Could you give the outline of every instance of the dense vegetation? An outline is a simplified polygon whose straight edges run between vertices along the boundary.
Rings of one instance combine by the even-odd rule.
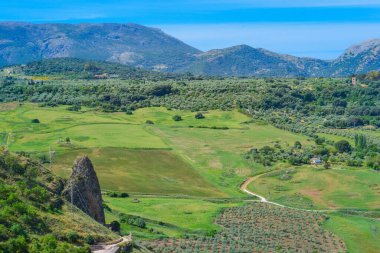
[[[114,78],[129,79],[133,79],[137,80],[141,79],[156,80],[163,80],[180,78],[185,75],[148,71],[141,68],[137,68],[122,64],[103,61],[94,61],[71,58],[55,58],[51,59],[48,59],[41,61],[32,62],[25,65],[12,67],[7,69],[14,73],[23,73],[29,76],[44,76],[49,75],[62,78],[101,79]]]
[[[293,165],[309,164],[313,162],[311,159],[315,159],[314,163],[323,165],[327,169],[331,168],[331,163],[344,163],[348,166],[357,167],[366,166],[380,171],[380,150],[378,146],[373,144],[369,145],[367,143],[367,138],[362,134],[358,135],[355,135],[355,145],[353,148],[347,140],[340,140],[334,143],[333,141],[327,141],[323,138],[316,136],[315,139],[315,146],[303,147],[299,141],[296,141],[292,147],[283,147],[278,143],[274,144],[273,147],[265,146],[259,149],[254,148],[246,155],[247,159],[253,159],[255,162],[263,164],[265,166],[271,166],[275,163],[280,162],[287,162]]]

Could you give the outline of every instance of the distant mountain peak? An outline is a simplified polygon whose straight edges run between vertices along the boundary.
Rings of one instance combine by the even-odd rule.
[[[39,24],[16,22],[0,22],[0,66],[28,63],[45,59],[64,57],[115,62],[163,72],[190,72],[194,74],[228,76],[271,76],[286,77],[303,76],[308,77],[331,76],[346,76],[356,73],[361,73],[380,69],[380,39],[372,39],[351,47],[341,56],[337,59],[328,61],[276,53],[262,48],[255,48],[244,44],[203,52],[165,33],[161,29],[148,27],[133,23],[95,23],[67,24]]]
[[[343,56],[355,57],[356,56],[362,53],[380,46],[380,39],[372,39],[363,42],[359,44],[354,45],[350,47],[344,52]]]

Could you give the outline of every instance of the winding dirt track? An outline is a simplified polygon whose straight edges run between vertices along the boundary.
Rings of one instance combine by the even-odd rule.
[[[116,242],[100,244],[92,246],[91,248],[91,252],[96,253],[115,253],[119,252],[121,245],[126,244],[132,242],[132,237],[130,234],[129,236],[123,237],[122,237],[118,240]]]
[[[266,203],[274,205],[281,207],[297,210],[315,212],[326,212],[335,211],[332,209],[320,210],[297,208],[284,205],[275,202],[269,201],[264,197],[260,195],[249,190],[248,189],[248,185],[250,184],[258,178],[267,174],[271,172],[269,172],[267,173],[261,174],[257,176],[248,178],[248,179],[243,182],[240,187],[240,190],[248,194],[249,195],[254,196],[258,198],[260,202]]]

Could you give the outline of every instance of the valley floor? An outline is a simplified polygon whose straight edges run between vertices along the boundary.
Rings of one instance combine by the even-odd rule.
[[[322,226],[315,229],[327,229],[342,239],[350,252],[360,252],[360,245],[365,244],[366,252],[379,252],[380,230],[379,218],[380,198],[380,174],[368,169],[355,169],[339,164],[333,165],[333,169],[326,170],[313,166],[292,166],[282,163],[277,163],[267,167],[245,158],[244,154],[254,147],[259,148],[268,145],[280,144],[286,148],[298,141],[307,147],[314,144],[309,137],[278,129],[260,121],[256,121],[237,111],[206,111],[204,119],[194,119],[195,112],[164,109],[160,107],[139,109],[131,115],[123,113],[107,113],[84,107],[80,112],[68,111],[66,106],[53,107],[39,107],[34,104],[12,104],[1,104],[0,142],[14,152],[23,151],[40,160],[62,177],[69,177],[73,162],[77,156],[87,154],[93,162],[103,190],[108,193],[105,197],[107,221],[119,220],[121,224],[121,233],[126,234],[132,232],[137,241],[160,240],[169,237],[181,238],[197,236],[212,238],[224,232],[221,226],[213,222],[227,210],[247,207],[261,199],[294,208],[319,210],[332,209]],[[246,189],[259,195],[257,199],[239,190],[240,184],[253,175],[260,175],[245,185]],[[284,181],[280,174],[292,170],[291,177]],[[124,192],[130,195],[126,198],[112,196]],[[173,115],[181,115],[182,121],[173,121]],[[325,134],[325,138],[333,140],[338,137]],[[38,119],[40,124],[31,123],[33,119]],[[361,209],[354,212],[346,209]]]

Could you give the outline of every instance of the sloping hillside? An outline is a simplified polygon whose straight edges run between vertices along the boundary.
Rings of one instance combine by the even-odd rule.
[[[143,67],[147,69],[155,69],[171,71],[176,68],[184,66],[192,59],[193,55],[199,53],[200,51],[162,32],[161,30],[130,23],[126,24],[43,24],[18,23],[9,22],[7,23],[0,23],[0,66],[25,63],[40,60],[44,58],[70,57],[86,59],[105,60]]]
[[[365,73],[376,70],[380,70],[380,39],[373,39],[353,46],[349,48],[344,52],[342,56],[333,61],[330,66],[327,74],[333,76],[346,76],[352,74]]]
[[[279,54],[264,49],[241,45],[223,49],[217,49],[203,52],[176,39],[158,29],[130,23],[126,24],[39,24],[4,22],[0,24],[0,66],[23,64],[53,58],[76,58],[90,60],[115,62],[141,68],[163,72],[191,73],[195,74],[217,76],[247,76],[270,77],[293,77],[297,76],[310,77],[337,77],[363,73],[380,69],[380,40],[376,39],[364,42],[347,49],[342,56],[330,61]],[[129,77],[144,75],[143,71],[130,69],[123,73],[130,73]],[[124,69],[116,65],[108,65],[107,68]],[[44,68],[44,64],[34,64],[34,66]],[[82,71],[83,67],[79,66],[78,70]]]
[[[279,77],[302,76],[314,76],[326,67],[327,63],[321,60],[306,58],[300,58],[292,56],[279,54],[263,49],[258,49],[250,47],[246,45],[241,45],[223,49],[213,50],[203,53],[197,55],[197,61],[181,70],[181,72],[188,72],[196,74],[205,74],[215,76],[268,76]]]
[[[58,195],[62,190],[64,185],[64,181],[50,173],[51,172],[27,157],[11,154],[3,148],[0,151],[0,252],[88,252],[88,245],[98,241],[108,241],[117,238],[111,231],[93,220],[78,209],[65,201]]]

